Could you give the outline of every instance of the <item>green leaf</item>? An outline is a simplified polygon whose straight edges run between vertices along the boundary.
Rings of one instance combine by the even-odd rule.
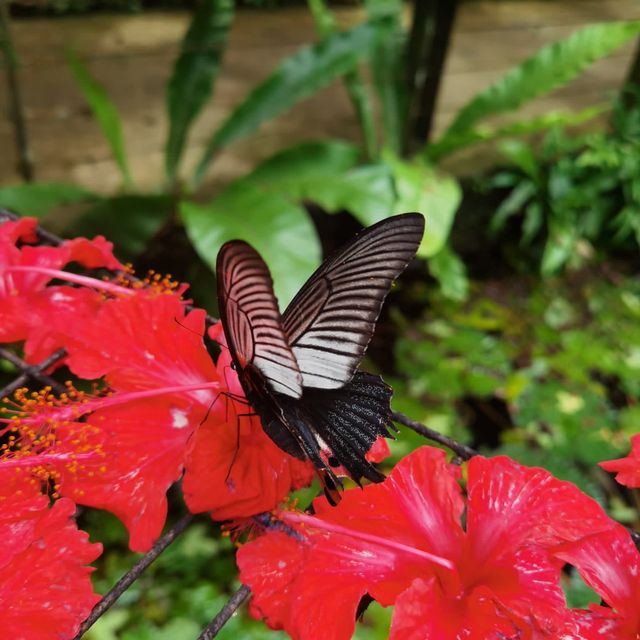
[[[402,17],[403,7],[403,2],[400,0],[364,0],[364,4],[369,20],[374,20],[391,17],[398,25]]]
[[[267,186],[274,183],[278,184],[319,175],[333,175],[340,174],[352,168],[359,160],[361,152],[354,144],[339,140],[327,140],[329,141],[304,143],[290,147],[278,152],[261,163],[250,175],[251,180],[258,182]]]
[[[536,186],[529,180],[525,180],[516,185],[511,192],[502,202],[496,210],[492,217],[490,225],[490,232],[495,233],[503,228],[506,222],[509,218],[522,212],[524,206],[536,195],[537,191]]]
[[[192,243],[203,260],[214,270],[218,250],[224,242],[234,239],[245,239],[261,254],[269,266],[274,280],[274,288],[282,308],[286,305],[319,264],[321,255],[320,245],[313,225],[303,207],[293,204],[279,194],[266,191],[248,180],[240,180],[232,184],[210,203],[204,206],[185,201],[180,204],[180,212]]]
[[[97,195],[85,189],[71,184],[52,182],[23,184],[12,186],[0,187],[0,208],[5,208],[25,216],[34,216],[40,218],[44,217],[51,209],[61,205],[99,199]]]
[[[436,254],[429,259],[429,269],[431,273],[439,282],[442,292],[447,298],[458,301],[463,301],[467,298],[469,285],[464,264],[462,261],[449,247],[445,246]]]
[[[167,107],[169,118],[169,130],[166,146],[165,164],[167,177],[173,182],[190,126],[212,93],[226,45],[229,28],[233,20],[234,10],[233,0],[203,0],[196,9],[176,60],[171,78],[167,86]]]
[[[459,132],[448,132],[438,140],[426,145],[423,152],[426,158],[433,162],[438,160],[458,149],[480,142],[489,142],[511,136],[526,136],[555,127],[575,126],[588,121],[602,114],[610,109],[610,104],[603,104],[588,107],[577,112],[554,111],[529,119],[496,126],[478,125],[477,127]]]
[[[325,1],[326,0],[307,0],[307,4],[315,23],[318,34],[322,39],[329,37],[338,31],[336,17],[329,9]]]
[[[381,30],[372,51],[370,64],[374,81],[374,86],[380,105],[384,147],[399,154],[403,142],[408,103],[408,94],[405,73],[405,49],[406,41],[405,34],[400,22],[402,11],[402,3],[395,0],[367,0],[365,3],[370,21],[378,20],[387,27]]]
[[[612,22],[588,26],[575,32],[565,40],[545,46],[524,62],[512,68],[498,81],[474,97],[458,114],[443,137],[468,130],[481,119],[491,115],[513,110],[530,100],[565,84],[576,77],[592,63],[608,55],[640,32],[640,20],[627,22]]]
[[[506,140],[499,146],[500,150],[509,162],[515,165],[527,176],[537,183],[540,183],[540,163],[535,154],[532,147],[529,143],[519,140]]]
[[[114,244],[119,258],[125,261],[134,259],[148,247],[149,242],[171,215],[175,205],[173,198],[165,195],[154,196],[148,195],[125,195],[105,199],[99,202],[76,222],[72,228],[73,234],[91,237],[98,234],[106,235]]]
[[[426,219],[425,235],[418,251],[418,256],[429,257],[438,253],[445,246],[461,197],[461,190],[457,181],[452,177],[439,174],[431,167],[419,161],[406,162],[389,152],[383,157],[390,167],[394,178],[398,198],[395,205],[397,212],[417,211],[423,213]]]
[[[368,158],[375,157],[377,145],[373,104],[367,87],[358,69],[354,69],[344,75],[344,83],[357,116],[363,136],[365,150]],[[313,16],[317,31],[321,39],[325,39],[339,32],[336,19],[324,0],[307,0],[307,4]]]
[[[366,165],[353,168],[361,154],[357,147],[343,141],[329,141],[320,143],[304,143],[279,152],[261,164],[245,179],[267,191],[280,195],[297,204],[305,200],[313,201],[330,213],[348,209],[365,227],[389,216],[394,212],[395,195],[393,183],[389,167],[385,164]]]
[[[333,35],[316,45],[304,48],[285,60],[265,81],[258,86],[236,107],[210,140],[197,168],[194,181],[197,185],[201,181],[213,156],[224,147],[252,133],[265,121],[284,112],[301,100],[311,95],[345,73],[356,68],[358,61],[369,54],[378,34],[378,29],[375,25],[365,24],[346,32]]]
[[[573,226],[557,224],[552,220],[550,224],[549,235],[544,250],[541,262],[541,271],[542,275],[549,276],[557,271],[569,260],[575,249],[575,246],[578,239],[577,233],[577,229]]]
[[[69,49],[67,53],[67,60],[82,93],[89,105],[109,144],[112,153],[126,185],[130,186],[132,182],[127,160],[121,122],[118,112],[103,86],[92,76],[89,70],[73,51]]]
[[[380,221],[398,212],[394,187],[394,182],[389,167],[385,164],[372,164],[355,168],[343,176],[337,176],[332,180],[321,185],[313,192],[313,196],[319,204],[329,211],[347,210],[365,227]],[[311,193],[309,199],[313,198]]]

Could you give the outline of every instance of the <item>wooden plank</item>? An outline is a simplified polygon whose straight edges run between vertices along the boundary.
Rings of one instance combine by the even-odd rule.
[[[38,178],[73,181],[108,194],[119,186],[118,174],[105,143],[78,90],[64,60],[64,49],[71,44],[107,89],[123,116],[127,146],[134,174],[141,188],[154,188],[161,182],[166,128],[164,88],[189,17],[186,13],[148,12],[138,15],[100,15],[57,19],[15,20],[13,32],[23,65],[21,79]],[[436,112],[435,129],[441,132],[462,105],[514,65],[535,52],[540,46],[564,38],[580,26],[606,20],[640,19],[640,3],[635,0],[476,0],[461,4]],[[238,101],[285,57],[315,39],[314,27],[306,8],[269,11],[242,11],[235,21],[214,101],[207,107],[194,128],[186,157],[187,165],[194,163],[211,133]],[[351,108],[342,86],[336,84],[264,127],[257,136],[225,150],[212,171],[212,188],[249,170],[254,164],[279,148],[308,139],[320,139],[330,136],[357,140],[358,133]],[[602,100],[617,89],[625,74],[633,48],[631,44],[590,68],[581,79],[527,106],[520,115],[533,115],[561,108],[577,109]],[[17,182],[13,134],[4,109],[0,122],[0,183]],[[362,10],[347,8],[338,12],[339,22],[347,27],[362,20]],[[4,108],[5,93],[0,91],[0,108]]]
[[[472,0],[463,4],[456,25],[456,31],[461,32],[469,31],[473,32],[492,30],[508,31],[521,28],[545,26],[578,26],[592,23],[619,20],[629,20],[640,19],[640,3],[634,0]]]

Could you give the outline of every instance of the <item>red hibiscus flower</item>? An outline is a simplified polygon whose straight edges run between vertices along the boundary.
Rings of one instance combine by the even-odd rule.
[[[139,290],[127,295],[104,300],[94,314],[84,321],[81,332],[54,319],[49,323],[69,353],[64,363],[78,376],[87,379],[104,378],[110,389],[109,395],[92,397],[81,394],[56,403],[45,397],[18,423],[25,428],[19,453],[10,458],[13,465],[52,477],[60,495],[73,498],[77,503],[110,510],[129,528],[131,549],[145,552],[160,534],[166,517],[166,490],[185,472],[184,490],[188,507],[194,512],[211,511],[215,519],[240,518],[274,508],[284,499],[290,490],[309,483],[313,473],[310,466],[281,451],[264,433],[257,418],[237,416],[252,412],[242,399],[240,386],[230,365],[226,348],[215,366],[203,342],[204,312],[199,309],[186,314],[182,300],[175,294],[160,294]]]
[[[635,434],[631,439],[632,450],[626,457],[599,463],[602,468],[613,473],[617,472],[616,481],[628,487],[633,488],[640,487],[640,434]]]
[[[476,457],[468,463],[466,529],[461,522],[465,505],[457,480],[458,470],[447,465],[443,451],[424,446],[400,462],[384,483],[346,492],[341,503],[332,509],[324,499],[314,501],[315,516],[283,512],[277,516],[294,529],[294,536],[275,528],[244,546],[237,552],[242,581],[253,590],[252,613],[265,618],[272,628],[283,628],[294,638],[342,639],[352,636],[358,603],[366,593],[385,606],[396,603],[390,638],[495,638],[556,628],[565,621],[564,598],[558,582],[562,562],[550,554],[553,547],[614,526],[600,507],[571,484],[554,479],[546,470],[526,468],[504,457],[489,459]]]
[[[606,638],[613,640],[636,640],[640,635],[640,554],[626,530],[619,525],[609,530],[588,537],[569,545],[555,554],[561,559],[577,568],[584,581],[600,595],[608,607],[592,604],[589,610],[573,610],[571,619],[562,631],[557,634],[557,640],[599,640]]]
[[[100,555],[102,548],[100,544],[90,544],[86,533],[78,530],[72,518],[76,508],[71,500],[63,499],[48,507],[49,501],[35,486],[7,471],[3,471],[0,500],[0,530],[3,542],[0,558],[0,623],[5,637],[23,640],[41,640],[45,638],[71,639],[99,598],[93,591],[89,575],[92,569],[87,565]]]
[[[90,269],[102,267],[110,269],[120,269],[124,266],[113,256],[111,243],[99,236],[92,240],[80,238],[63,242],[60,246],[29,246],[38,240],[36,234],[37,219],[23,218],[16,221],[3,222],[0,226],[0,342],[14,342],[26,340],[25,353],[28,360],[34,362],[47,356],[61,345],[52,335],[48,321],[54,312],[58,320],[64,317],[67,324],[78,323],[82,316],[90,316],[100,302],[100,296],[92,290],[74,288],[67,286],[46,286],[52,277],[39,269],[60,269],[72,261]]]

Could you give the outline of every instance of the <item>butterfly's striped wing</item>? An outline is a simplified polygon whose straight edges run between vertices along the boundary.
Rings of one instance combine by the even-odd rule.
[[[228,345],[235,363],[241,370],[250,365],[255,366],[265,378],[272,390],[294,398],[302,396],[302,379],[296,359],[287,341],[272,284],[272,280],[268,268],[258,253],[244,241],[231,241],[222,246],[218,255],[216,267],[220,313]]]
[[[320,389],[339,389],[351,380],[371,339],[384,300],[393,282],[412,259],[421,241],[424,230],[424,217],[418,213],[410,213],[389,218],[366,229],[325,261],[308,280],[289,305],[282,317],[282,325],[301,372],[304,387]]]

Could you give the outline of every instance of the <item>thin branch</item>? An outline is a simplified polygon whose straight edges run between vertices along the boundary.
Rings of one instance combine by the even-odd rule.
[[[220,611],[203,631],[198,638],[198,640],[212,640],[219,632],[241,605],[248,599],[251,594],[250,588],[243,584],[230,598]]]
[[[190,513],[183,517],[161,537],[157,540],[152,549],[143,556],[114,586],[95,606],[88,617],[82,624],[77,634],[73,640],[79,640],[91,627],[119,598],[176,538],[185,531],[194,518]]]
[[[0,390],[0,398],[8,397],[27,383],[29,379],[34,379],[51,388],[58,393],[63,393],[67,391],[65,387],[48,376],[44,371],[64,358],[67,354],[63,349],[59,349],[37,365],[30,365],[25,362],[4,348],[0,348],[0,357],[7,359],[24,372],[20,376]]]
[[[426,438],[445,446],[450,449],[458,456],[464,460],[468,460],[474,456],[480,454],[475,450],[449,437],[445,436],[421,423],[416,421],[401,413],[397,412],[392,412],[392,419],[397,422],[404,425]]]
[[[64,242],[64,240],[56,235],[46,230],[39,225],[36,228],[36,233],[41,242],[54,246],[58,246]],[[10,211],[5,209],[0,209],[0,223],[8,221],[16,221],[22,217]]]

